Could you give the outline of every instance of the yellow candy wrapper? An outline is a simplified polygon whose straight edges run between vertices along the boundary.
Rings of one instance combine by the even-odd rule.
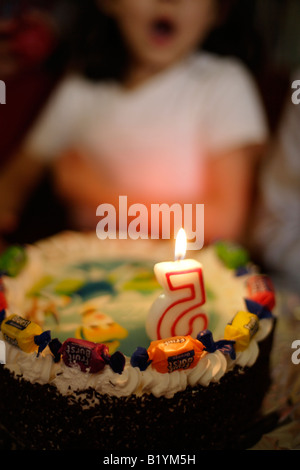
[[[234,317],[230,323],[226,325],[225,330],[224,336],[226,340],[235,340],[235,351],[241,351],[245,350],[248,346],[251,340],[258,330],[259,324],[259,320],[257,316],[248,312],[244,311],[239,311]]]
[[[39,325],[15,314],[3,319],[1,325],[1,330],[6,341],[27,353],[31,353],[35,351],[39,354],[49,343],[51,339],[50,332],[48,331],[43,332]]]

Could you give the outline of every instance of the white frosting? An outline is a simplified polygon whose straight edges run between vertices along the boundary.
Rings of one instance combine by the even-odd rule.
[[[57,364],[53,362],[53,357],[47,347],[37,358],[36,353],[27,354],[16,347],[6,343],[6,362],[5,367],[15,374],[33,383],[48,384],[54,385],[61,394],[70,395],[75,391],[84,391],[91,388],[100,394],[122,397],[134,394],[138,396],[150,393],[157,397],[163,396],[169,398],[173,397],[177,392],[184,391],[187,386],[194,387],[200,385],[207,387],[210,383],[219,382],[224,375],[236,365],[243,368],[253,366],[259,354],[259,348],[258,343],[267,337],[272,329],[274,319],[265,319],[259,321],[259,329],[246,350],[237,353],[234,361],[218,350],[213,353],[205,353],[194,368],[167,373],[159,373],[151,365],[144,371],[132,366],[128,357],[122,374],[114,373],[108,364],[101,372],[94,374],[83,372],[78,367],[68,367],[61,361]],[[6,284],[8,291],[8,302],[11,312],[21,314],[20,307],[24,301],[24,293],[41,273],[39,250],[42,250],[44,256],[52,260],[66,259],[74,260],[74,253],[86,253],[86,247],[89,242],[89,252],[88,256],[92,257],[96,254],[95,235],[88,242],[85,236],[65,234],[59,237],[54,237],[33,247],[29,247],[29,262],[25,270],[15,279],[8,279]],[[239,277],[235,278],[230,271],[222,267],[218,259],[213,255],[211,250],[203,250],[199,258],[205,265],[205,275],[210,276],[209,269],[218,274],[215,283],[223,293],[219,308],[224,314],[223,322],[218,329],[218,339],[222,339],[222,331],[235,312],[243,307],[244,284]],[[148,249],[144,250],[144,245],[136,243],[143,255],[152,251]],[[116,251],[108,249],[104,252],[110,257],[119,255]],[[0,339],[4,338],[0,332]]]
[[[241,352],[237,353],[237,355],[235,363],[243,368],[247,366],[250,367],[255,363],[259,353],[259,348],[257,343],[254,339],[252,340],[251,340],[247,349]]]
[[[213,353],[207,353],[202,357],[194,368],[170,373],[160,373],[150,366],[145,371],[141,371],[136,367],[132,367],[128,358],[122,374],[114,373],[110,367],[106,365],[102,372],[94,374],[83,372],[77,367],[68,367],[63,363],[55,364],[51,354],[47,349],[38,358],[35,353],[28,354],[9,344],[6,344],[6,367],[12,372],[33,383],[37,382],[41,384],[51,383],[56,386],[60,393],[66,395],[70,394],[74,391],[82,391],[92,388],[100,394],[106,394],[117,397],[150,393],[157,397],[172,398],[177,392],[184,391],[188,385],[192,387],[199,385],[207,387],[211,382],[219,382],[224,375],[236,365],[243,367],[251,367],[255,362],[259,353],[259,348],[256,339],[252,339],[247,349],[242,352],[238,352],[234,361],[225,356],[218,350]],[[260,335],[261,340],[266,337],[272,324],[272,320],[265,320],[264,325],[268,324],[268,328],[261,328]]]
[[[34,353],[29,354],[24,352],[20,349],[6,342],[6,362],[5,366],[16,375],[21,376],[25,379],[33,383],[37,382],[41,384],[50,383],[56,375],[56,374],[60,369],[60,365],[54,363],[52,354],[47,349],[38,356]],[[2,333],[0,331],[0,339],[4,340]]]
[[[208,386],[212,382],[218,382],[221,378],[227,371],[227,363],[226,359],[224,355],[218,351],[208,354],[200,360],[198,364],[195,368],[190,370],[188,376],[188,381],[189,385],[194,386],[198,384],[204,386]]]

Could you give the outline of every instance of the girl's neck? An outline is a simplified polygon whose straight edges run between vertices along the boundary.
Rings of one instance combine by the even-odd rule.
[[[173,62],[162,65],[148,64],[142,63],[135,61],[131,61],[126,72],[124,76],[123,83],[124,88],[128,89],[132,89],[137,88],[143,84],[161,73],[171,70],[195,52],[193,50],[191,53],[184,56]]]
[[[167,68],[168,67],[158,67],[143,65],[132,64],[128,69],[124,79],[123,84],[126,89],[133,89],[138,87],[146,82],[153,77]]]

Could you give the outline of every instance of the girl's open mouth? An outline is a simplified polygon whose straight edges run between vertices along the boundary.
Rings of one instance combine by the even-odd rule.
[[[156,44],[163,45],[167,43],[174,38],[176,32],[176,28],[175,24],[171,19],[167,18],[157,18],[151,22],[150,27],[150,32],[151,38]]]

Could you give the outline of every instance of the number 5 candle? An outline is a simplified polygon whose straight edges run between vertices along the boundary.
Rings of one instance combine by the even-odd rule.
[[[201,311],[201,307],[205,302],[206,298],[203,278],[202,265],[194,259],[184,259],[187,245],[185,231],[181,228],[176,236],[175,257],[175,261],[158,263],[154,266],[154,270],[157,280],[163,289],[163,293],[157,298],[150,309],[146,323],[146,330],[149,337],[152,341],[180,335],[189,335],[195,338],[199,332],[208,327],[208,319],[206,314]]]

